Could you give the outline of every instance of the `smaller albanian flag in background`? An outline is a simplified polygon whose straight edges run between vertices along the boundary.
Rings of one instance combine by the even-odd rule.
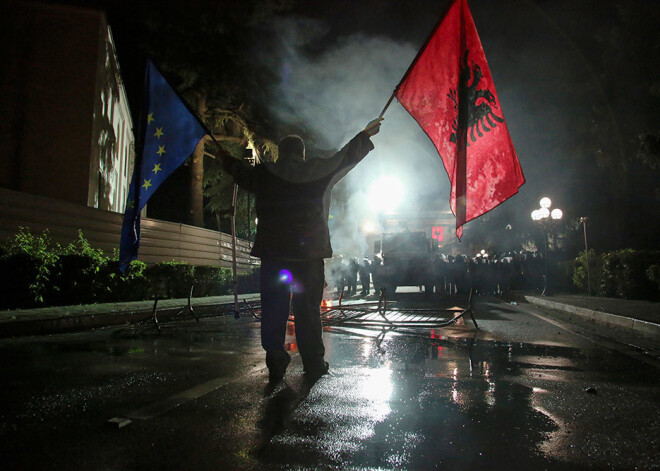
[[[451,182],[450,206],[456,217],[456,233],[460,240],[463,225],[489,211],[516,193],[525,180],[505,122],[493,81],[473,19],[466,0],[453,0],[395,90],[395,96],[428,135],[440,155]]]

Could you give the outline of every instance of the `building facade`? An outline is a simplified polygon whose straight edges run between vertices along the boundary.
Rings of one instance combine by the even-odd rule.
[[[7,38],[1,46],[6,61],[1,83],[0,114],[4,117],[0,122],[0,186],[11,190],[38,195],[115,212],[123,212],[132,166],[134,139],[131,118],[110,28],[102,11],[74,7],[26,2],[12,2],[0,23]]]

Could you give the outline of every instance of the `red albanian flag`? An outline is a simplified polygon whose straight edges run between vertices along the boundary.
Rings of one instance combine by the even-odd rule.
[[[463,225],[489,211],[516,193],[525,180],[505,122],[488,64],[470,11],[466,0],[453,0],[426,43],[395,90],[395,96],[428,135],[440,155],[451,182],[450,206],[456,217],[456,233],[460,240]]]

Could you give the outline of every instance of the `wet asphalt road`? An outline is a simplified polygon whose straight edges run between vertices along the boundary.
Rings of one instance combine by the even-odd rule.
[[[132,470],[169,469],[194,470],[257,469],[660,469],[660,371],[657,360],[582,329],[558,322],[529,305],[513,305],[494,298],[476,298],[474,304],[479,330],[470,322],[439,329],[413,328],[403,332],[336,326],[324,332],[331,372],[314,383],[305,379],[292,337],[290,347],[294,356],[284,383],[269,387],[258,336],[258,322],[252,318],[217,317],[166,325],[160,334],[152,327],[109,329],[86,333],[0,340],[0,366],[4,382],[0,392],[0,453],[3,469]],[[429,300],[416,293],[400,295],[398,305],[419,307]],[[463,300],[450,299],[425,305],[448,307]],[[123,427],[107,423],[112,418],[129,424]]]

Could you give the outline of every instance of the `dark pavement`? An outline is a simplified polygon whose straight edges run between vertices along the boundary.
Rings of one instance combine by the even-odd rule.
[[[469,320],[443,328],[423,327],[395,329],[342,324],[324,330],[330,373],[316,381],[307,381],[296,349],[293,324],[288,325],[287,346],[293,358],[283,383],[269,386],[259,339],[259,323],[252,315],[230,316],[232,299],[193,300],[194,309],[203,317],[199,323],[189,317],[183,322],[164,322],[188,304],[185,299],[163,303],[161,333],[149,324],[152,303],[114,306],[110,314],[79,306],[75,328],[80,328],[93,314],[94,323],[110,315],[147,319],[143,326],[117,326],[60,335],[24,336],[0,339],[0,369],[7,387],[0,389],[0,448],[4,469],[98,469],[127,470],[150,469],[242,470],[327,469],[367,470],[488,469],[659,469],[660,370],[656,359],[561,320],[564,311],[549,311],[524,300],[524,293],[512,293],[510,298],[474,296],[473,306],[479,329]],[[396,298],[399,307],[455,310],[452,306],[464,306],[465,297],[435,298],[411,291]],[[61,307],[65,319],[74,316]],[[217,315],[221,304],[226,315]],[[394,320],[392,307],[386,314]]]
[[[139,322],[151,322],[154,304],[153,300],[134,302],[52,307],[47,308],[4,311],[0,311],[0,338],[30,335],[45,335],[93,329]],[[655,340],[660,339],[660,303],[656,302],[561,294],[546,296],[524,292],[512,292],[505,298],[516,303],[525,302],[553,310],[569,322],[575,317],[602,325],[612,326]],[[233,309],[234,297],[230,295],[213,297],[193,298],[191,303],[194,311],[201,316],[205,316],[229,312]],[[188,300],[184,299],[159,300],[157,307],[157,318],[165,321],[177,315],[190,315],[186,311]],[[240,308],[253,301],[259,301],[259,294],[242,294],[238,296]]]

